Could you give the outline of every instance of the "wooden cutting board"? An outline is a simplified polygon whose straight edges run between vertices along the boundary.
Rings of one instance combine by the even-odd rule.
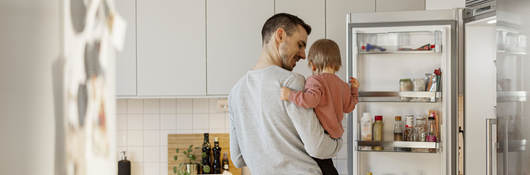
[[[202,153],[202,146],[204,138],[204,134],[168,134],[168,175],[174,175],[173,171],[173,167],[178,165],[182,162],[187,160],[182,153],[182,151],[187,150],[190,145],[193,145],[193,147],[201,147],[201,149],[193,149],[198,161],[200,162]],[[217,137],[219,138],[219,144],[221,148],[221,161],[222,163],[223,153],[226,152],[228,153],[229,161],[229,171],[234,175],[241,175],[241,169],[235,167],[230,158],[230,149],[229,134],[215,133],[209,133],[209,142],[213,148],[214,142],[214,138]],[[179,148],[178,160],[176,161],[173,159],[176,154],[177,156],[176,149]],[[213,160],[213,154],[212,157]]]

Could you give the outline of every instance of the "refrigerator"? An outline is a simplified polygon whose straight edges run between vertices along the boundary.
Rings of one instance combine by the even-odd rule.
[[[465,116],[463,133],[464,137],[464,174],[511,175],[530,175],[530,155],[527,142],[530,136],[530,123],[528,110],[530,106],[527,102],[530,72],[526,70],[530,65],[527,54],[527,47],[529,28],[528,19],[530,3],[526,1],[512,0],[499,0],[485,3],[475,6],[471,6],[464,12],[465,54]]]
[[[371,13],[347,14],[347,74],[356,78],[360,81],[359,96],[359,102],[356,108],[348,117],[348,156],[349,174],[363,175],[371,173],[375,175],[434,175],[457,174],[457,148],[459,97],[463,97],[458,76],[463,76],[462,60],[460,48],[462,9],[446,10]],[[382,140],[367,140],[362,130],[364,126],[360,118],[367,112],[374,121],[375,116],[383,116]],[[402,138],[395,138],[394,123],[397,116],[401,117],[408,127],[413,136],[407,138],[409,134],[401,134]],[[427,129],[424,122],[432,115],[436,118],[434,135],[436,139],[428,141],[425,137]],[[377,131],[372,128],[374,139]]]
[[[362,175],[370,173],[378,175],[454,174],[523,175],[530,174],[530,156],[528,145],[530,134],[529,106],[527,99],[530,83],[530,61],[527,55],[530,8],[530,2],[522,0],[466,0],[467,9],[398,12],[348,14],[346,19],[347,25],[347,75],[358,78],[360,82],[360,101],[355,110],[348,115],[348,173]],[[414,116],[414,120],[426,115],[429,110],[437,111],[439,121],[436,142],[412,141],[395,141],[393,130],[395,116]],[[382,141],[375,140],[367,141],[362,136],[362,117],[364,112],[370,112],[370,116],[382,115],[384,124]],[[441,75],[438,89],[434,91],[415,89],[402,89],[401,79],[420,79],[439,67]],[[380,145],[383,150],[373,150]]]

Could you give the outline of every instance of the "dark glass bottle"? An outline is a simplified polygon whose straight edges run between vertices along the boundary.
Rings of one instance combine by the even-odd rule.
[[[223,152],[223,158],[222,163],[223,171],[228,171],[229,169],[229,163],[228,154],[227,152]]]
[[[122,151],[121,154],[121,159],[118,163],[118,175],[131,175],[131,163],[127,158],[125,154],[125,151]]]
[[[201,168],[202,174],[209,174],[212,172],[211,165],[210,157],[211,153],[211,146],[209,142],[209,135],[208,133],[204,133],[204,140],[202,148],[202,155]]]
[[[213,154],[214,160],[213,158],[213,163],[212,167],[214,175],[215,174],[220,174],[221,172],[221,164],[220,159],[221,147],[219,147],[219,144],[218,137],[215,137],[214,140],[214,147],[212,148]]]

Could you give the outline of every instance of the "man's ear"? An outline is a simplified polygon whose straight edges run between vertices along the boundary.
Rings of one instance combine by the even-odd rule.
[[[285,30],[283,28],[279,27],[276,31],[274,35],[275,39],[276,42],[279,43],[280,43],[285,39],[286,35]]]

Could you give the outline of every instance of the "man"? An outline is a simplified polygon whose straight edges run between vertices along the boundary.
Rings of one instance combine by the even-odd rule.
[[[291,72],[298,61],[305,58],[305,52],[307,37],[311,30],[310,26],[297,17],[289,14],[281,13],[273,16],[266,21],[262,29],[262,52],[255,67],[240,79],[231,90],[229,98],[229,107],[231,127],[230,136],[230,144],[231,158],[236,167],[248,166],[252,175],[273,175],[286,174],[290,175],[299,174],[307,175],[322,174],[321,170],[313,158],[326,159],[334,157],[342,145],[342,139],[333,139],[325,133],[312,109],[305,109],[294,104],[280,99],[280,87],[285,86],[299,91],[304,89],[304,76]]]

